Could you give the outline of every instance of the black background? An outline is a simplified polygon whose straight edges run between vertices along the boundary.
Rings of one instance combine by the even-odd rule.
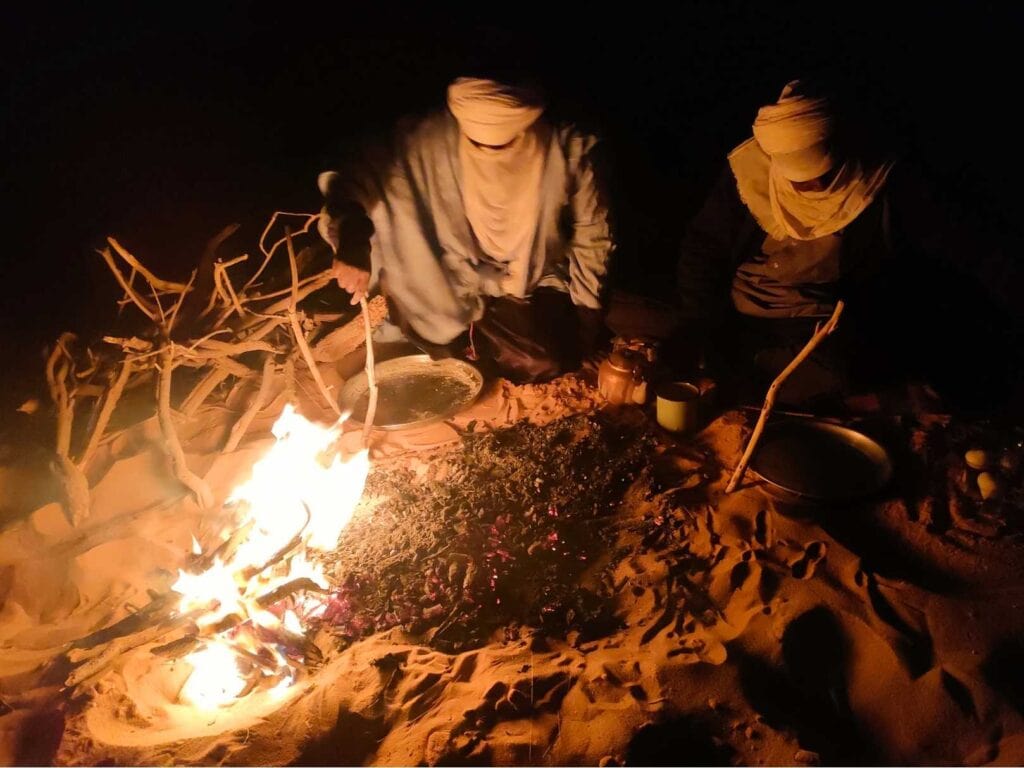
[[[747,136],[757,106],[773,101],[787,80],[837,66],[863,82],[866,98],[931,168],[950,195],[980,211],[1009,238],[1019,231],[1019,127],[1021,14],[997,4],[897,4],[707,3],[642,8],[639,4],[504,6],[499,19],[468,16],[455,6],[392,6],[360,11],[345,2],[323,7],[294,4],[231,3],[191,8],[187,4],[47,6],[4,10],[3,57],[7,79],[2,135],[5,158],[0,334],[4,352],[4,404],[37,381],[41,347],[63,329],[99,329],[110,320],[115,285],[94,251],[110,233],[169,278],[187,277],[207,239],[229,221],[250,226],[250,244],[273,209],[315,211],[320,204],[314,179],[356,137],[385,129],[400,115],[443,104],[444,84],[481,51],[512,58],[541,74],[558,109],[603,132],[614,157],[613,193],[619,211],[622,267],[618,280],[629,288],[669,297],[674,253],[686,221],[692,216],[730,148]]]

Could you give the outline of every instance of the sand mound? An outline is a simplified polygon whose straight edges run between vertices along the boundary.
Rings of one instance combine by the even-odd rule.
[[[70,692],[62,686],[82,656],[68,653],[74,643],[125,618],[163,593],[190,556],[191,541],[212,538],[231,519],[199,511],[174,482],[145,422],[111,443],[93,480],[94,517],[72,529],[56,503],[44,504],[0,533],[0,756],[7,763],[116,764],[620,764],[885,762],[1009,764],[1020,760],[1024,717],[1023,553],[1016,507],[986,504],[966,493],[960,437],[935,424],[910,428],[889,446],[901,456],[900,483],[882,499],[847,508],[802,508],[771,496],[753,479],[734,495],[722,491],[745,440],[745,420],[727,412],[691,440],[677,441],[659,432],[640,411],[604,410],[585,378],[569,377],[549,385],[518,387],[499,382],[468,412],[446,424],[386,436],[377,446],[365,496],[332,554],[332,602],[312,636],[318,656],[287,691],[256,691],[231,705],[203,712],[179,702],[186,669],[143,644],[112,656],[112,664]],[[269,445],[264,434],[281,399],[254,426],[254,437],[233,454],[217,457],[213,449],[225,425],[209,414],[188,429],[191,460],[222,499]]]

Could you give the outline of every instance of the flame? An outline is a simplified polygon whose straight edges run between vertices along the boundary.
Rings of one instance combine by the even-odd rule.
[[[369,468],[368,452],[364,450],[344,462],[333,450],[341,433],[343,418],[329,428],[306,420],[289,403],[273,427],[276,443],[254,464],[251,477],[236,487],[228,499],[245,513],[238,526],[249,526],[249,534],[226,563],[217,558],[207,570],[198,574],[181,571],[172,589],[181,594],[180,612],[202,612],[196,623],[201,628],[208,628],[227,617],[237,616],[236,626],[244,621],[269,630],[281,629],[292,634],[305,634],[299,615],[289,610],[281,618],[262,607],[256,599],[288,581],[306,577],[326,590],[329,585],[322,568],[306,559],[306,549],[326,550],[333,548],[361,498]],[[246,685],[230,643],[236,643],[240,653],[260,650],[244,646],[255,642],[246,634],[219,641],[185,658],[195,668],[182,694],[198,706],[218,706],[237,697]],[[291,544],[287,565],[266,566]],[[315,603],[300,609],[306,618],[318,614]],[[278,665],[287,668],[288,660],[272,647]],[[275,690],[292,685],[294,673],[277,684]],[[193,538],[193,552],[199,555],[199,543]]]
[[[200,626],[214,623],[230,613],[243,611],[240,600],[242,592],[233,571],[219,560],[215,559],[213,565],[202,574],[191,574],[179,569],[179,579],[171,586],[173,590],[183,595],[178,608],[183,614],[199,609],[207,609],[207,613],[197,620]]]
[[[246,681],[239,669],[234,652],[225,645],[218,642],[209,645],[202,650],[188,655],[185,660],[193,667],[193,671],[181,690],[180,698],[202,709],[213,709],[231,702],[245,689]]]

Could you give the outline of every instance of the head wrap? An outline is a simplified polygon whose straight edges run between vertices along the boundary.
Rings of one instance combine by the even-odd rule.
[[[760,108],[753,126],[753,136],[730,153],[729,160],[741,198],[762,228],[772,237],[810,240],[839,231],[856,218],[872,201],[884,184],[891,166],[891,161],[867,166],[857,158],[836,159],[829,147],[834,128],[834,115],[826,98],[807,95],[800,81],[791,81],[783,90],[777,103]],[[833,171],[826,185],[818,189],[808,189],[799,183],[821,178],[829,171]]]
[[[467,218],[484,254],[506,271],[507,285],[523,285],[540,214],[541,198],[541,181],[544,165],[544,144],[541,140],[538,119],[544,110],[535,93],[490,80],[460,77],[448,88],[448,105],[460,128],[459,155],[463,200]]]
[[[448,87],[448,106],[458,122],[461,130],[471,140],[480,144],[499,147],[507,144],[528,129],[539,117],[543,111],[539,96],[530,90],[500,83],[492,80],[473,78],[458,78]]]
[[[833,130],[833,117],[828,100],[824,98],[804,95],[800,81],[791,81],[783,90],[777,103],[760,108],[753,124],[753,135],[763,151],[772,157],[773,164],[788,180],[800,182],[818,178],[832,168],[833,162],[828,145]]]

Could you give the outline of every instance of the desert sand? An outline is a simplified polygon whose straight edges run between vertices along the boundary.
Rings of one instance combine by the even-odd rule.
[[[365,491],[334,551],[318,555],[331,580],[330,608],[307,630],[318,654],[286,691],[256,690],[223,706],[199,709],[179,699],[188,665],[150,652],[156,642],[106,651],[104,669],[75,686],[66,685],[83,663],[74,643],[119,621],[168,592],[179,568],[188,568],[194,539],[205,548],[237,524],[228,506],[201,511],[166,466],[155,417],[144,418],[107,439],[89,470],[93,514],[75,528],[68,523],[41,453],[10,452],[0,474],[4,527],[0,535],[0,764],[265,764],[1011,764],[1024,762],[1024,549],[1019,476],[1010,474],[1002,498],[982,502],[962,452],[972,441],[1015,438],[984,425],[950,423],[911,397],[872,404],[866,416],[884,422],[898,474],[883,496],[856,504],[812,507],[780,498],[752,474],[733,495],[723,491],[750,430],[750,412],[720,411],[695,436],[673,437],[654,425],[651,406],[613,409],[598,396],[591,374],[581,373],[539,386],[491,382],[476,405],[448,422],[408,432],[375,432]],[[286,403],[280,385],[235,452],[218,450],[244,401],[179,420],[189,465],[223,501],[274,441],[268,431]],[[308,399],[296,405],[307,418],[328,423],[333,417]],[[356,450],[361,434],[352,426],[340,441]],[[338,367],[323,363],[323,377],[336,386]]]

